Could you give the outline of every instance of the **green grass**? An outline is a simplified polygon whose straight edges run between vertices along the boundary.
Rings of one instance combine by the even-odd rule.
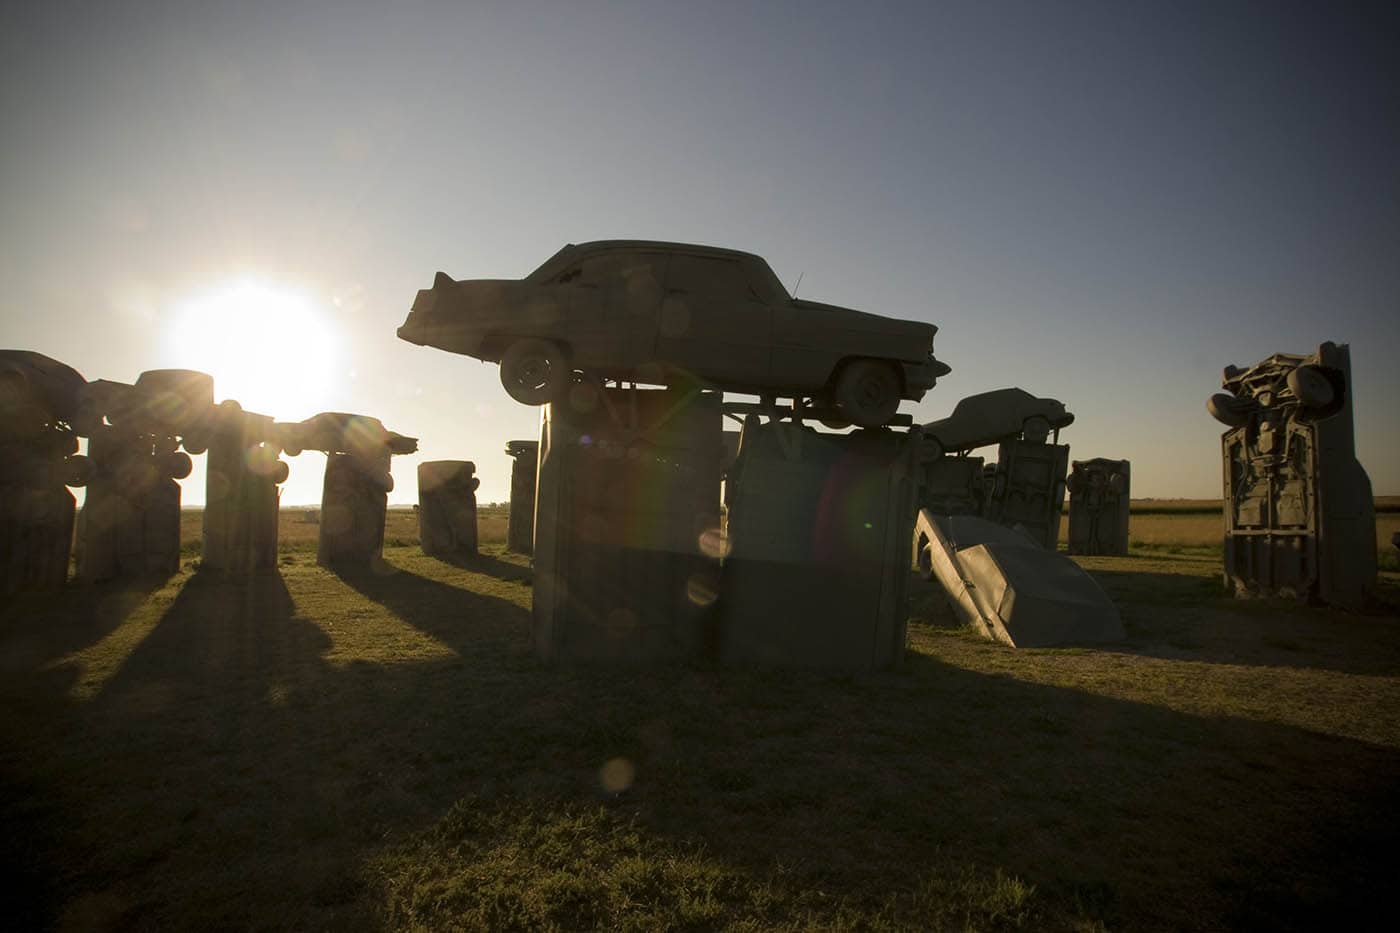
[[[1129,639],[1103,649],[1016,652],[959,629],[929,584],[912,587],[910,649],[902,671],[867,677],[674,667],[651,670],[547,669],[535,663],[529,638],[529,568],[493,542],[479,561],[455,567],[394,546],[384,573],[343,579],[314,565],[314,542],[287,549],[279,573],[236,584],[189,570],[147,587],[80,587],[17,599],[0,611],[0,827],[5,830],[10,928],[660,929],[1306,929],[1355,923],[1383,907],[1400,824],[1400,619],[1222,598],[1216,561],[1187,555],[1083,560],[1121,606]]]

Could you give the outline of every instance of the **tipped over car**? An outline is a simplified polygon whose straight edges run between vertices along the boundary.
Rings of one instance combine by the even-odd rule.
[[[791,297],[763,258],[730,249],[652,241],[614,241],[569,244],[522,280],[456,280],[439,271],[431,288],[421,290],[397,336],[407,341],[500,364],[501,382],[513,399],[536,406],[561,397],[580,373],[585,377],[652,384],[695,384],[736,393],[808,399],[860,427],[888,424],[902,400],[919,400],[950,368],[932,355],[936,326]]]

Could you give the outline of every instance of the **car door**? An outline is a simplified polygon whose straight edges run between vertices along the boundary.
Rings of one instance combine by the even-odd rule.
[[[772,309],[752,285],[741,262],[734,258],[679,253],[672,255],[666,274],[666,288],[660,311],[656,346],[658,359],[669,365],[689,372],[703,380],[740,390],[762,388],[768,384],[771,367]]]
[[[611,250],[585,257],[561,277],[572,290],[570,305],[570,326],[575,366],[615,378],[632,378],[638,367],[655,360],[657,325],[667,255],[633,250]]]

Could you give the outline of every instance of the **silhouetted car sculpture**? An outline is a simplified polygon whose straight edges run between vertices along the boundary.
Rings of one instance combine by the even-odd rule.
[[[6,426],[13,424],[28,428],[60,422],[71,426],[77,421],[81,398],[86,381],[76,370],[58,361],[33,351],[0,349],[0,418]]]
[[[694,382],[732,392],[813,399],[818,408],[832,410],[855,425],[871,427],[889,422],[902,399],[919,400],[950,368],[932,355],[935,325],[891,318],[790,297],[767,263],[756,255],[727,249],[651,241],[600,241],[566,246],[523,280],[455,280],[439,271],[431,288],[419,291],[410,314],[397,332],[403,340],[500,363],[502,385],[515,400],[536,406],[561,397],[578,371],[596,378],[659,384]]]
[[[85,486],[93,473],[88,457],[78,454],[77,434],[90,434],[91,425],[83,423],[80,414],[80,396],[87,383],[76,370],[58,361],[33,351],[0,349],[0,479],[38,469],[38,463],[51,461],[56,479],[65,485]]]
[[[945,453],[966,451],[1020,436],[1031,442],[1044,442],[1052,429],[1057,430],[1072,423],[1074,418],[1059,400],[1035,397],[1021,388],[1005,388],[969,396],[959,401],[949,417],[924,425],[923,430],[926,458],[935,459]]]
[[[272,432],[277,443],[289,456],[297,456],[305,450],[319,450],[329,454],[340,453],[347,454],[367,464],[373,465],[381,463],[387,467],[390,456],[415,453],[418,448],[418,439],[387,430],[379,419],[373,417],[339,412],[322,412],[298,423],[276,423]],[[387,493],[393,491],[393,478],[387,471],[377,477]]]

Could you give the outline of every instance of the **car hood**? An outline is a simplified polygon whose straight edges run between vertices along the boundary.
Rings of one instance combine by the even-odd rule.
[[[829,304],[801,299],[793,299],[792,304],[794,308],[823,312],[831,315],[831,326],[845,330],[870,331],[893,336],[927,339],[926,351],[932,349],[932,341],[938,329],[935,325],[923,322],[899,319]]]

